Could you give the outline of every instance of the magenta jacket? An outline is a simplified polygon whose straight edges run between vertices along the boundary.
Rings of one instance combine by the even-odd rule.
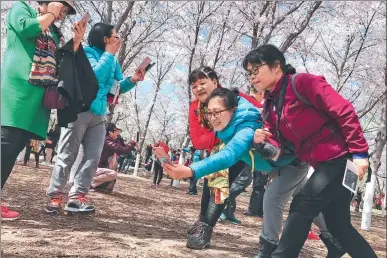
[[[298,74],[295,80],[295,86],[300,95],[311,103],[311,106],[298,99],[292,87],[291,82],[292,75],[284,75],[277,83],[272,92],[266,92],[265,99],[273,99],[278,100],[284,76],[289,76],[288,83],[283,109],[283,114],[280,121],[279,130],[283,137],[294,144],[297,158],[308,163],[314,167],[318,165],[319,163],[337,158],[349,153],[358,158],[367,157],[368,146],[361,127],[359,119],[351,103],[345,99],[328,84],[323,76],[318,76],[310,74]],[[277,118],[277,114],[274,110],[273,105],[271,105],[269,114],[264,126],[269,129],[273,136],[270,142],[278,147],[278,139],[275,131]]]

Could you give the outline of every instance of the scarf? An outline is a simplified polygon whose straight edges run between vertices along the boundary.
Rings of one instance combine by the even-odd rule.
[[[58,83],[57,76],[57,65],[56,58],[57,44],[52,34],[51,29],[57,34],[60,40],[59,47],[64,44],[64,38],[57,27],[53,25],[39,35],[36,41],[34,56],[33,57],[31,69],[29,77],[29,83],[34,85],[47,87],[55,85]]]
[[[208,181],[208,186],[212,195],[215,195],[215,203],[218,204],[223,204],[225,200],[229,197],[229,168],[222,170],[214,173],[206,177]],[[216,145],[215,146],[212,151],[211,154],[212,155],[222,150],[225,146],[226,145],[222,142],[221,142]]]

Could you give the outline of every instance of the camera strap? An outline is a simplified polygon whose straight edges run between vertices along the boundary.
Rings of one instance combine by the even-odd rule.
[[[288,79],[289,79],[287,74],[285,74],[285,75],[282,82],[279,96],[278,101],[274,101],[275,110],[277,114],[276,128],[276,132],[278,140],[280,144],[281,147],[282,145],[282,136],[280,132],[279,131],[279,125],[283,110],[283,108],[286,92],[288,84]],[[263,125],[266,120],[267,120],[271,105],[272,99],[267,99],[265,105],[264,109],[264,113],[262,125]]]

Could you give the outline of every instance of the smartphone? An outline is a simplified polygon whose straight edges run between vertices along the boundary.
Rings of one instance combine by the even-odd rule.
[[[359,180],[358,169],[356,165],[352,162],[349,160],[347,160],[347,164],[345,169],[345,173],[343,179],[342,185],[350,191],[355,194],[357,194],[358,184],[359,186]]]
[[[145,69],[145,73],[149,71],[156,63],[155,62],[153,63],[148,65]]]
[[[137,70],[141,69],[145,69],[151,64],[152,60],[148,57],[147,56],[139,66],[137,69]]]
[[[172,163],[169,156],[162,147],[154,147],[153,149],[156,156],[161,163],[167,163],[171,165],[172,165]]]
[[[82,16],[83,17],[79,20],[85,23],[86,25],[90,19],[91,16],[90,16],[89,12],[87,12]]]

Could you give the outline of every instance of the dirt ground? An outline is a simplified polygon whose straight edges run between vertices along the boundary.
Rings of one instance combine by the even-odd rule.
[[[48,166],[38,169],[16,165],[13,173],[6,185],[2,194],[2,201],[9,203],[10,207],[21,212],[22,216],[20,220],[15,221],[1,222],[1,258],[62,257],[93,257],[97,258],[124,257],[191,257],[220,258],[252,257],[257,253],[259,233],[262,221],[257,218],[246,217],[242,214],[248,204],[250,188],[237,199],[237,209],[236,216],[242,220],[242,225],[218,224],[215,229],[210,248],[202,251],[193,251],[185,247],[187,237],[186,230],[197,218],[200,207],[200,196],[190,196],[186,194],[188,185],[184,181],[177,190],[168,186],[171,180],[164,178],[159,188],[151,187],[150,174],[137,178],[127,175],[119,175],[114,194],[105,195],[94,192],[90,194],[90,198],[96,205],[97,209],[95,215],[81,216],[51,216],[44,214],[43,210],[47,200],[45,194],[49,181],[51,170]],[[372,231],[368,232],[360,232],[371,244],[379,257],[386,257],[386,226],[385,219],[374,215]],[[307,240],[300,257],[326,257],[326,250],[321,241]],[[360,228],[360,214],[354,214],[352,218],[355,228]]]

